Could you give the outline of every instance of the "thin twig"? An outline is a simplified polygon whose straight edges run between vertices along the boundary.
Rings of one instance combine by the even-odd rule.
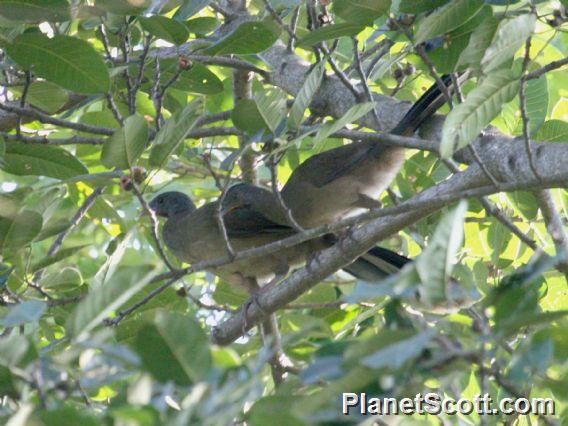
[[[539,69],[529,73],[525,75],[525,80],[529,80],[538,78],[547,73],[551,71],[562,67],[568,64],[568,57],[551,62]]]
[[[277,165],[276,161],[275,156],[271,156],[268,161],[271,174],[271,182],[272,190],[278,203],[280,207],[285,213],[287,219],[289,223],[296,231],[300,232],[304,232],[304,228],[301,227],[295,219],[291,210],[286,204],[278,188],[278,174]]]
[[[541,212],[546,224],[548,232],[554,242],[557,255],[563,255],[564,259],[557,264],[558,269],[565,274],[568,280],[568,234],[564,225],[557,206],[550,190],[541,190],[535,192]]]
[[[266,8],[274,19],[282,29],[284,29],[289,35],[291,39],[295,39],[296,35],[294,31],[284,22],[275,9],[271,5],[269,0],[262,0],[262,1]]]
[[[25,82],[23,87],[23,91],[20,100],[20,107],[24,109],[26,105],[26,101],[29,90],[31,83],[31,72],[29,71],[25,71]],[[18,115],[16,127],[16,134],[19,135],[21,134],[21,115]]]
[[[107,104],[113,115],[119,124],[122,126],[124,122],[124,120],[119,110],[112,93],[110,92],[106,93]]]
[[[296,36],[297,25],[299,20],[300,12],[300,7],[296,6],[293,12],[291,20],[290,28],[294,36],[289,38],[288,44],[287,48],[290,53],[294,52]]]

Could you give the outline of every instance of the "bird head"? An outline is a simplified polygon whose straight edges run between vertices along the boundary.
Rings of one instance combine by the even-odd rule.
[[[159,216],[169,218],[181,214],[191,213],[197,208],[189,197],[183,193],[175,191],[169,191],[161,194],[157,196],[150,202],[149,207]]]
[[[242,208],[248,208],[252,206],[253,202],[253,198],[256,194],[256,187],[252,185],[244,183],[240,183],[230,187],[227,191],[224,198],[223,197],[222,213],[226,214],[234,210]]]

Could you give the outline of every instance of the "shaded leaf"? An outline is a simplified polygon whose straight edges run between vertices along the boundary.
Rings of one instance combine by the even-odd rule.
[[[88,173],[87,168],[75,157],[68,151],[60,147],[40,145],[29,145],[13,142],[6,142],[6,152],[4,158],[6,165],[2,168],[5,172],[17,175],[23,175],[46,176],[58,179],[64,179]]]
[[[46,275],[41,281],[41,287],[48,289],[55,289],[61,291],[65,291],[74,289],[79,286],[83,284],[83,279],[81,274],[79,270],[75,268],[71,267],[67,267],[59,271],[52,274]]]
[[[461,201],[458,206],[443,216],[439,222],[427,247],[421,254],[415,262],[416,268],[421,280],[420,293],[424,301],[433,306],[447,299],[447,286],[450,280],[453,267],[457,254],[463,243],[463,229],[465,213],[467,212],[467,201]]]
[[[161,166],[171,154],[183,141],[188,133],[194,126],[201,113],[201,103],[197,101],[186,106],[183,110],[171,117],[161,129],[156,136],[150,156],[150,164],[156,167]]]
[[[207,375],[211,366],[211,356],[209,346],[209,341],[198,322],[191,317],[177,313],[171,313],[163,311],[158,313],[153,324],[148,325],[139,332],[135,342],[135,347],[145,366],[155,378],[161,381],[173,380],[181,384],[186,384],[204,379]]]
[[[268,130],[268,127],[262,115],[261,115],[256,102],[251,99],[243,99],[237,101],[231,113],[231,119],[237,128],[251,135],[258,133],[259,131]]]
[[[352,23],[369,25],[373,23],[373,21],[386,13],[389,9],[391,4],[391,0],[334,0],[333,5],[333,9],[336,15],[348,22]]]
[[[529,80],[526,85],[525,91],[526,107],[527,116],[529,120],[528,123],[529,133],[532,137],[538,131],[545,121],[547,115],[549,98],[548,86],[546,76],[539,77],[541,78]]]
[[[275,43],[280,33],[280,28],[275,24],[267,20],[263,21],[251,22],[246,22],[242,24],[234,31],[214,44],[203,50],[203,53],[214,55],[239,54],[252,54],[261,52],[267,49]]]
[[[28,90],[26,101],[30,104],[49,114],[53,114],[60,110],[67,102],[69,97],[66,91],[56,84],[46,81],[35,81],[30,86]],[[22,90],[17,90],[18,94],[21,94]]]
[[[189,92],[211,95],[223,92],[223,84],[216,74],[215,74],[202,64],[194,63],[191,69],[184,71],[176,82],[171,86],[174,88]],[[174,73],[166,74],[167,78],[171,77]]]
[[[492,73],[483,80],[475,89],[470,92],[464,102],[456,106],[448,115],[445,121],[442,133],[442,139],[440,147],[440,152],[443,158],[449,158],[454,152],[470,143],[499,113],[503,104],[512,100],[519,90],[519,80],[511,70],[500,70]]]
[[[206,35],[214,30],[220,25],[220,21],[213,17],[204,16],[206,17],[198,17],[190,20],[185,23],[189,31],[198,35]]]
[[[474,69],[479,69],[481,61],[488,47],[490,46],[499,25],[499,20],[492,15],[486,17],[474,30],[469,40],[467,47],[462,51],[458,61],[458,65],[469,66]]]
[[[532,14],[524,14],[500,23],[499,27],[492,43],[486,51],[481,61],[481,66],[484,73],[489,73],[512,59],[515,53],[522,47],[526,40],[533,32],[535,27],[536,17]]]
[[[110,77],[106,66],[102,58],[88,42],[75,37],[57,35],[50,39],[46,35],[35,33],[26,33],[17,37],[13,43],[7,46],[8,53],[12,59],[25,69],[33,70],[33,73],[65,88],[80,93],[103,93],[108,91],[110,86]]]
[[[95,415],[86,410],[82,410],[70,405],[64,406],[49,410],[41,410],[39,413],[39,417],[44,426],[75,426],[79,425],[84,426],[96,426],[100,424]]]
[[[318,28],[299,40],[297,45],[300,47],[308,47],[319,43],[323,41],[340,38],[346,36],[352,36],[362,31],[364,27],[362,24],[350,23],[341,23],[337,24],[328,25]]]
[[[31,23],[38,23],[46,21],[51,22],[60,22],[70,20],[70,8],[69,3],[65,0],[0,0],[0,16],[11,21]]]
[[[340,118],[330,123],[327,123],[323,125],[314,138],[313,143],[317,144],[324,140],[332,134],[348,124],[356,121],[373,109],[374,102],[363,103],[357,104],[352,107]]]
[[[179,21],[162,16],[156,16],[158,15],[145,18],[138,18],[143,29],[156,37],[167,41],[173,44],[178,45],[183,44],[189,38],[189,31],[185,25]]]
[[[178,20],[183,21],[189,18],[197,13],[209,4],[211,0],[184,0],[182,5],[179,8],[174,15],[174,19]]]
[[[142,13],[152,4],[152,0],[138,0],[134,1],[130,0],[96,0],[95,6],[116,15],[137,15]]]
[[[115,167],[125,169],[132,167],[145,148],[148,138],[148,125],[146,120],[142,117],[138,115],[132,115],[125,119],[123,127],[115,131],[113,135],[105,141],[101,154],[101,161],[106,167],[111,168]]]
[[[55,255],[41,258],[37,261],[31,264],[30,268],[30,272],[34,273],[39,270],[56,263],[69,257],[77,253],[84,248],[90,246],[86,244],[73,247],[65,248],[58,251]]]
[[[27,210],[23,210],[14,217],[12,218],[0,218],[0,251],[2,252],[7,249],[16,250],[30,243],[38,234],[41,230],[43,222],[41,215],[35,212]]]
[[[429,329],[405,340],[394,343],[383,348],[371,355],[365,357],[361,359],[361,364],[370,368],[386,368],[399,369],[407,362],[419,356],[436,334],[435,329]]]
[[[449,0],[401,0],[399,6],[399,11],[403,13],[419,14],[420,13],[435,9],[449,2]]]
[[[28,323],[34,323],[39,320],[47,308],[47,304],[45,302],[37,300],[30,300],[21,303],[11,308],[8,314],[4,318],[0,319],[0,325],[3,327],[16,327]]]
[[[139,269],[126,268],[115,274],[102,285],[91,290],[87,296],[79,303],[68,317],[66,323],[66,328],[70,336],[77,338],[82,338],[89,331],[101,323],[106,317],[119,308],[133,296],[147,285],[156,274],[154,271],[145,274]]]
[[[462,25],[477,14],[482,8],[485,3],[481,0],[455,0],[424,18],[420,23],[416,32],[415,39],[415,43],[420,43],[438,36],[445,34]]]

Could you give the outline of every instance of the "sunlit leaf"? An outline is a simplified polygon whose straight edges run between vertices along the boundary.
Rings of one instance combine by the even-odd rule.
[[[14,217],[12,218],[0,218],[0,251],[4,252],[6,249],[16,250],[30,243],[38,234],[41,230],[43,222],[41,215],[35,212],[27,210],[23,210]]]
[[[301,124],[305,111],[308,107],[314,95],[320,86],[325,69],[325,62],[322,61],[312,69],[295,98],[290,113],[288,124],[291,129],[297,129]]]
[[[125,169],[132,167],[145,148],[148,138],[148,125],[146,120],[142,117],[138,115],[132,115],[124,120],[124,126],[116,131],[110,138],[106,140],[101,153],[101,161],[106,167],[110,168],[115,167]]]
[[[203,50],[204,53],[212,55],[241,54],[252,54],[261,52],[267,49],[275,43],[280,33],[280,29],[276,23],[267,20],[265,21],[246,22],[242,24],[234,31],[214,44]]]
[[[70,4],[65,0],[0,0],[0,16],[12,21],[31,23],[38,23],[46,21],[51,22],[60,22],[70,20]]]
[[[391,0],[334,0],[333,5],[333,10],[337,16],[348,22],[367,25],[372,24],[373,21],[386,13],[390,9]]]
[[[351,36],[357,34],[363,30],[364,25],[356,23],[341,23],[337,24],[333,24],[322,27],[310,32],[309,34],[298,41],[298,46],[303,47],[307,47],[318,44],[323,41],[335,39],[347,36]]]
[[[537,140],[553,142],[568,142],[568,124],[566,121],[558,120],[549,120],[544,123],[538,132],[535,137]]]
[[[156,37],[167,41],[178,46],[188,40],[189,32],[186,26],[178,21],[162,16],[152,16],[147,18],[139,18],[142,28]]]

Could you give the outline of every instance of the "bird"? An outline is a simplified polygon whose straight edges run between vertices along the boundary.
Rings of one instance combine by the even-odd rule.
[[[157,216],[167,219],[162,228],[162,239],[170,251],[180,260],[190,264],[222,257],[228,255],[228,248],[216,216],[221,212],[228,239],[232,248],[237,252],[265,245],[294,235],[298,232],[291,226],[286,224],[284,213],[273,192],[244,182],[228,188],[223,201],[228,206],[219,209],[219,200],[208,203],[198,209],[189,196],[181,192],[171,191],[159,194],[148,204]],[[236,285],[251,294],[255,294],[262,288],[276,284],[292,269],[312,259],[316,253],[336,243],[337,237],[331,234],[323,236],[255,258],[236,260],[224,265],[208,268],[208,270],[232,285]],[[387,249],[376,247],[343,269],[356,278],[376,282],[397,271],[411,260]],[[240,206],[234,209],[229,207],[236,198]]]
[[[341,219],[361,213],[369,209],[380,208],[381,204],[377,199],[390,184],[404,163],[405,155],[405,148],[389,146],[373,141],[360,141],[334,148],[310,157],[295,169],[281,191],[282,200],[290,212],[295,222],[305,229],[333,223]],[[437,84],[433,84],[412,106],[390,133],[403,136],[410,136],[447,101]],[[452,78],[446,75],[441,78],[448,90],[451,90]]]

